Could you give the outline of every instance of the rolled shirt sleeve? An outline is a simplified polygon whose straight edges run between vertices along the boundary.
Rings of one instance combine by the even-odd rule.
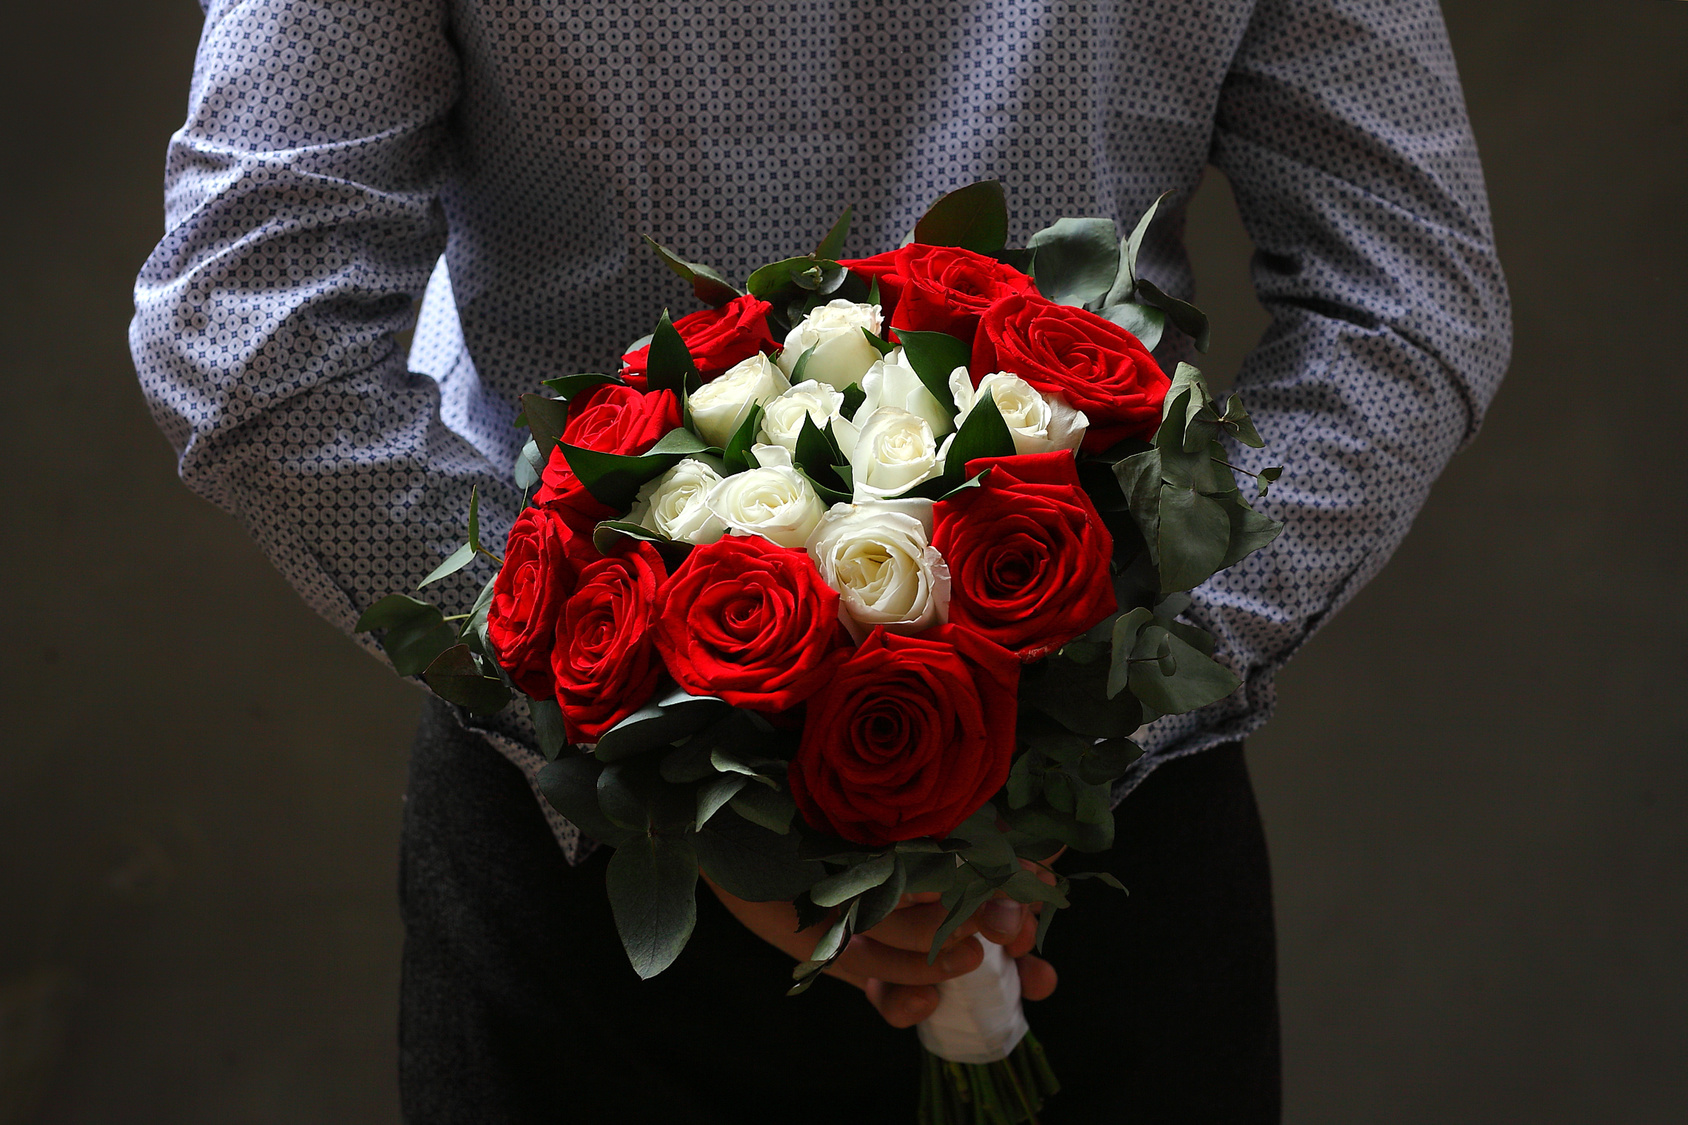
[[[448,235],[438,193],[452,163],[448,120],[460,83],[442,7],[410,0],[210,0],[198,53],[186,123],[171,139],[166,165],[166,234],[139,274],[130,341],[139,376],[157,422],[178,450],[181,477],[193,490],[235,514],[314,609],[348,632],[364,607],[393,590],[413,588],[431,566],[461,542],[470,488],[478,487],[490,526],[508,526],[520,502],[507,470],[442,423],[438,384],[409,371],[395,334],[407,328]],[[440,593],[446,604],[464,603],[487,576],[478,565]]]
[[[1233,462],[1251,471],[1283,463],[1284,475],[1257,507],[1286,525],[1276,542],[1200,587],[1188,616],[1218,637],[1220,653],[1245,682],[1235,695],[1201,711],[1153,723],[1138,781],[1156,761],[1240,738],[1266,722],[1273,705],[1273,676],[1320,625],[1381,569],[1408,530],[1437,474],[1475,432],[1506,368],[1510,345],[1509,301],[1494,245],[1482,174],[1442,18],[1434,2],[1266,0],[1258,4],[1221,92],[1210,160],[1227,175],[1256,251],[1251,272],[1271,325],[1244,365],[1236,385],[1268,445],[1263,451],[1232,446]]]

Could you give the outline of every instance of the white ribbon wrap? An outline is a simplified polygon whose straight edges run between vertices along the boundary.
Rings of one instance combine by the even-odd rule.
[[[981,939],[984,950],[982,965],[967,974],[938,984],[939,1004],[931,1016],[917,1026],[921,1044],[934,1055],[954,1063],[984,1065],[1007,1058],[1030,1029],[1023,1013],[1017,964],[995,943]]]

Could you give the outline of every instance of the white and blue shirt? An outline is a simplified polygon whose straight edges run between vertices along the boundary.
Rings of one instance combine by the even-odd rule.
[[[1018,243],[1059,216],[1104,215],[1129,224],[1165,189],[1176,195],[1142,251],[1145,276],[1185,296],[1193,283],[1181,241],[1183,210],[1208,163],[1226,172],[1254,246],[1253,278],[1272,323],[1236,383],[1269,447],[1234,452],[1242,467],[1287,466],[1261,509],[1286,525],[1275,543],[1200,588],[1190,613],[1245,682],[1229,700],[1154,724],[1126,789],[1162,761],[1246,736],[1271,715],[1274,672],[1388,560],[1447,460],[1472,436],[1508,362],[1509,312],[1478,161],[1440,12],[1429,0],[232,0],[208,0],[186,122],[169,144],[165,236],[139,276],[131,341],[142,384],[191,488],[237,515],[312,607],[346,630],[376,598],[414,585],[463,539],[470,487],[478,487],[487,538],[501,538],[522,503],[511,468],[524,435],[512,426],[517,397],[549,376],[614,367],[665,306],[677,316],[697,303],[641,242],[642,233],[740,280],[756,265],[812,248],[847,203],[857,207],[849,255],[892,249],[936,195],[980,178],[1003,181]],[[487,735],[532,777],[541,762],[519,721],[505,717]],[[437,601],[464,609],[488,574],[478,564],[437,590]],[[546,808],[571,859],[584,854],[576,833]],[[398,340],[427,292],[409,356]]]

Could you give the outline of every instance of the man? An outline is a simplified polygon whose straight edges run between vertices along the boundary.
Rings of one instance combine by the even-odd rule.
[[[1131,900],[1089,899],[1056,925],[1049,948],[1067,983],[1032,1015],[1067,1084],[1045,1120],[1276,1121],[1277,1036],[1268,873],[1239,741],[1270,715],[1273,673],[1389,557],[1447,458],[1473,434],[1505,366],[1510,327],[1477,161],[1439,11],[1427,0],[1112,0],[739,0],[562,4],[528,0],[209,0],[187,123],[171,142],[167,234],[140,276],[132,340],[141,377],[190,487],[238,514],[311,605],[346,630],[378,596],[411,587],[460,541],[470,487],[479,488],[483,525],[500,535],[516,515],[514,399],[549,375],[606,368],[664,307],[690,309],[690,295],[637,240],[644,233],[731,276],[813,244],[845,204],[857,205],[851,254],[888,249],[940,192],[986,177],[1004,181],[1019,239],[1061,214],[1134,218],[1163,189],[1177,194],[1144,248],[1145,272],[1167,290],[1189,291],[1180,214],[1208,162],[1226,171],[1256,249],[1255,284],[1274,321],[1237,382],[1269,448],[1238,463],[1288,465],[1264,510],[1287,525],[1275,544],[1200,589],[1191,612],[1245,683],[1230,700],[1156,727],[1119,808],[1120,843],[1096,863],[1122,874]],[[841,986],[779,1001],[784,955],[751,940],[708,900],[692,950],[657,981],[633,983],[608,924],[598,855],[530,792],[537,759],[511,719],[474,734],[432,710],[417,745],[405,826],[403,1090],[410,1120],[899,1120],[911,1103],[914,1049],[905,1027],[930,1009],[929,979],[890,965],[926,922],[909,913],[847,968],[880,1014]],[[983,934],[1022,953],[1025,918],[980,916]],[[759,934],[792,947],[782,922],[727,903]],[[394,340],[427,290],[410,362]],[[439,597],[466,605],[485,574],[465,573]],[[1047,966],[1026,961],[1032,995],[1053,985]]]

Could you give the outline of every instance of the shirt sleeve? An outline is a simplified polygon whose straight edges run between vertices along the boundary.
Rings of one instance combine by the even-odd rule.
[[[1234,58],[1218,104],[1210,161],[1228,176],[1255,249],[1251,273],[1271,325],[1244,365],[1236,385],[1268,446],[1263,451],[1232,446],[1234,462],[1251,471],[1283,463],[1284,475],[1257,507],[1286,525],[1276,542],[1200,587],[1188,615],[1218,638],[1220,654],[1245,681],[1235,696],[1191,715],[1164,719],[1151,727],[1144,765],[1242,737],[1265,722],[1273,706],[1273,676],[1312,633],[1379,571],[1405,535],[1440,470],[1475,433],[1510,357],[1510,306],[1495,251],[1482,174],[1445,29],[1435,2],[1376,3],[1371,0],[1261,0]]]
[[[192,489],[236,515],[311,606],[345,631],[377,597],[411,588],[463,539],[470,487],[478,486],[488,526],[508,526],[520,501],[509,474],[442,423],[438,384],[408,370],[396,334],[408,327],[448,233],[438,195],[451,167],[449,116],[459,88],[458,66],[441,6],[412,0],[208,0],[186,122],[170,141],[166,173],[166,233],[139,276],[130,345],[156,421],[178,450],[180,475]],[[440,602],[466,606],[487,574],[479,563],[440,590]]]

